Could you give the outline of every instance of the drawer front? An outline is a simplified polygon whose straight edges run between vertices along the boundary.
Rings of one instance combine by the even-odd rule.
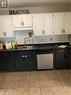
[[[13,52],[10,52],[6,51],[4,52],[0,52],[0,57],[9,57],[13,56]]]
[[[55,52],[59,54],[62,54],[67,53],[67,49],[57,49]]]
[[[70,55],[71,53],[71,47],[70,49]]]
[[[32,51],[19,51],[15,52],[15,54],[16,56],[25,57],[28,55],[29,56],[34,54],[34,52]]]

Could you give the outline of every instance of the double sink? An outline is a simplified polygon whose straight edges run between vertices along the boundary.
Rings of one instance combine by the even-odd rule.
[[[17,49],[22,50],[27,50],[34,49],[34,47],[32,46],[18,46]]]

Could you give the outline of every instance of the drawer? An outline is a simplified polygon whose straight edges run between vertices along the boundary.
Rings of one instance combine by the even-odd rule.
[[[71,47],[70,49],[70,55],[71,53]]]
[[[3,57],[9,57],[13,56],[13,52],[8,52],[10,51],[6,52],[8,51],[2,51],[4,52],[0,52],[0,56]]]
[[[62,54],[67,53],[67,49],[56,49],[55,52],[59,54]]]
[[[15,55],[18,56],[23,56],[24,57],[26,55],[31,56],[35,53],[32,51],[19,51],[15,52]]]

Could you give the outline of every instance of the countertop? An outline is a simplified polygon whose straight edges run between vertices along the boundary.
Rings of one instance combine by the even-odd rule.
[[[33,50],[48,50],[61,49],[66,49],[64,48],[63,48],[56,46],[40,46],[42,47],[36,46],[38,47],[34,46],[30,47],[31,46],[24,48],[22,47],[21,49],[20,47],[16,49],[6,49],[0,50],[1,51],[19,51],[26,50],[24,51]],[[71,45],[68,45],[66,48],[71,48]]]

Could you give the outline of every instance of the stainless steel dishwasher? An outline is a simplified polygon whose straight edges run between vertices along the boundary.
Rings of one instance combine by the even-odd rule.
[[[40,69],[53,69],[53,53],[49,53],[43,54],[45,53],[39,53],[41,54],[37,54],[37,68]]]

